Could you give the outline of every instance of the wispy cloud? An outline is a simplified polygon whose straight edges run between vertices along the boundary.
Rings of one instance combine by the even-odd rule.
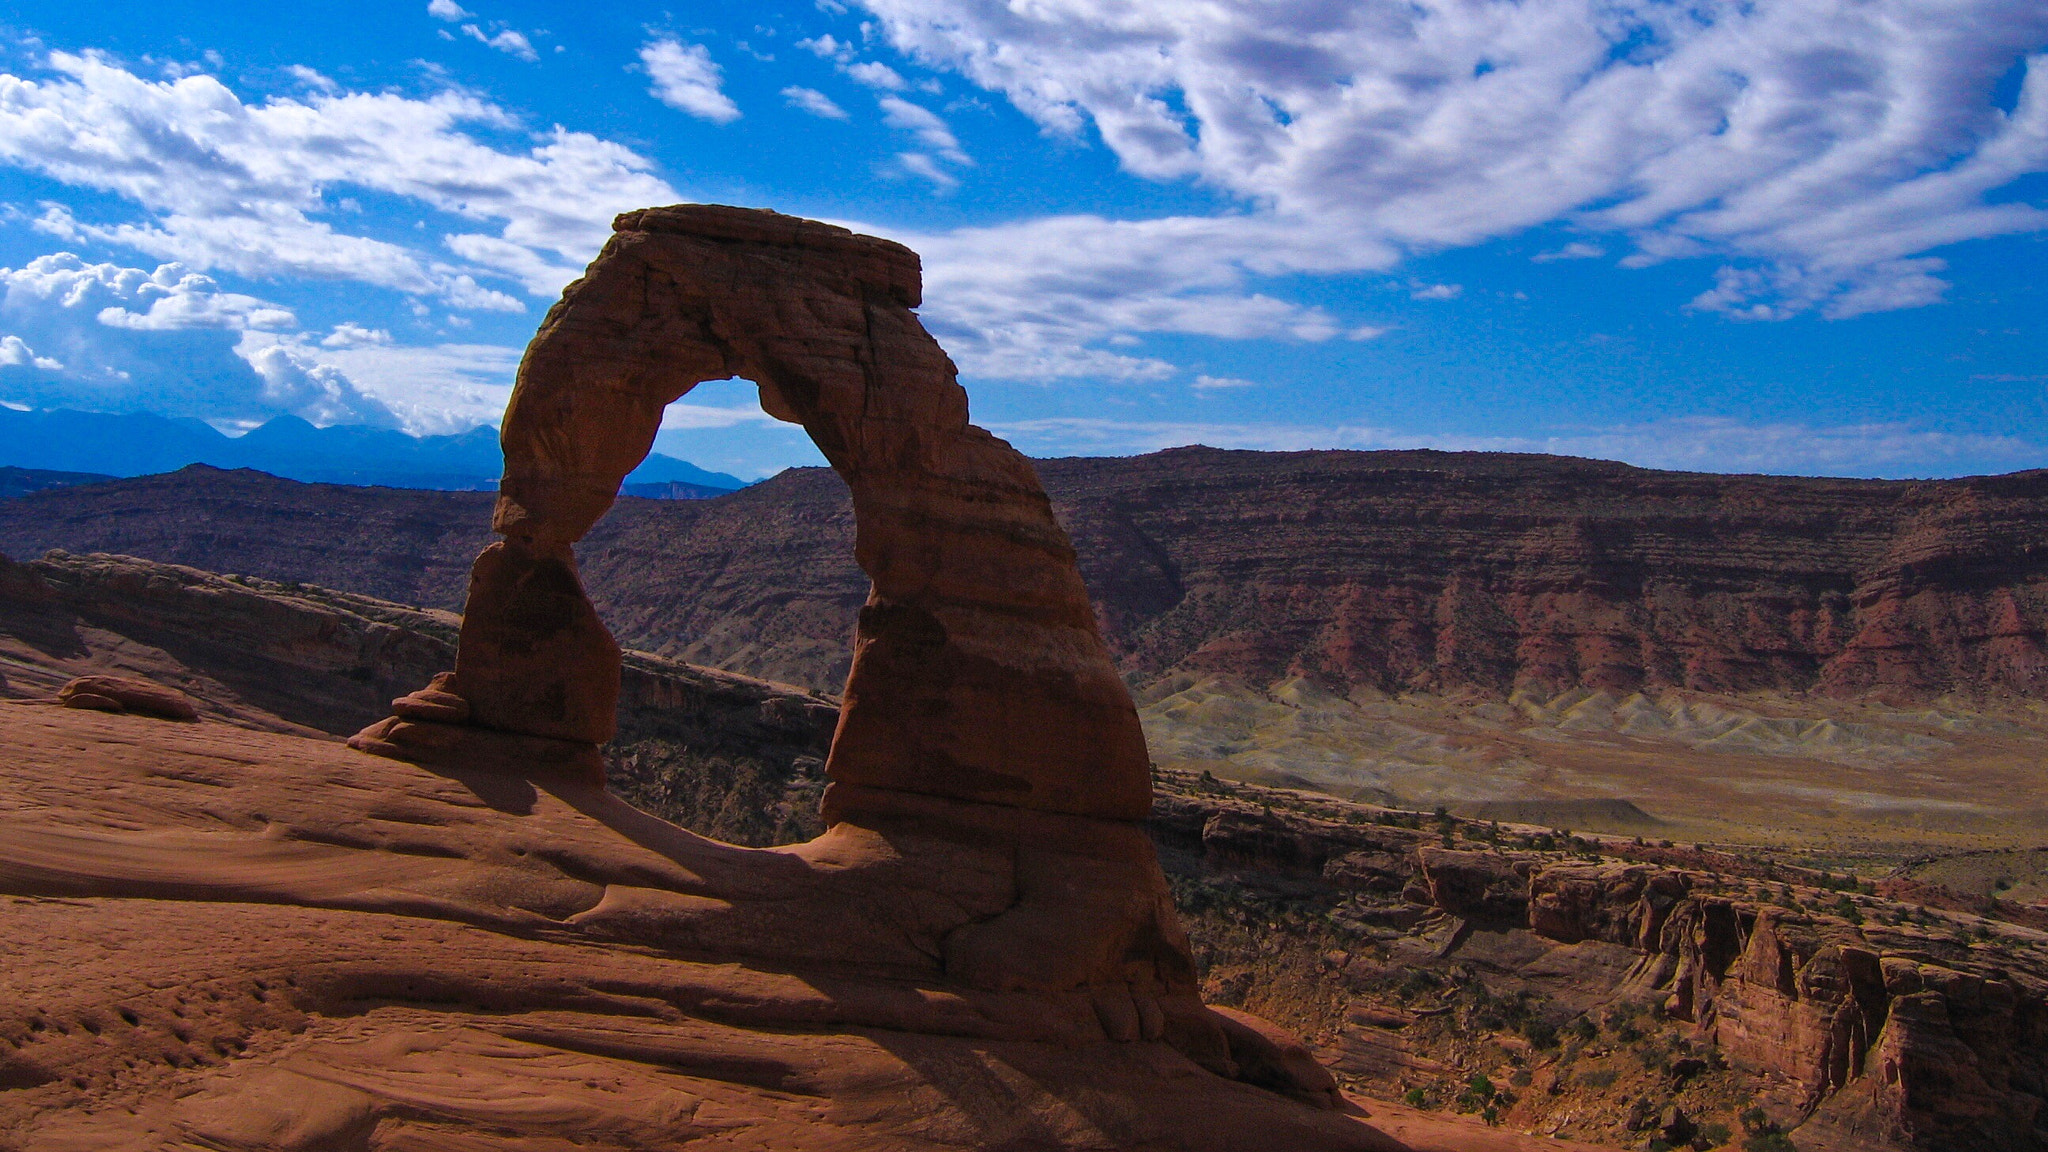
[[[849,114],[828,96],[814,89],[798,86],[790,86],[781,90],[781,94],[790,106],[812,115],[827,119],[844,120],[849,119]]]
[[[529,62],[536,62],[539,58],[528,37],[519,31],[507,28],[499,28],[487,34],[478,24],[470,23],[461,26],[461,31],[466,35],[487,46]]]
[[[2023,197],[1991,195],[2048,164],[2048,13],[2039,0],[1788,0],[1756,5],[1420,0],[1410,5],[1087,3],[1004,5],[975,0],[864,0],[898,51],[1002,93],[1048,131],[1081,140],[1090,125],[1128,171],[1153,180],[1191,179],[1238,196],[1255,213],[1324,238],[1330,262],[1370,268],[1375,254],[1462,247],[1560,220],[1631,245],[1624,267],[1708,255],[1729,265],[1694,306],[1757,320],[1817,311],[1836,318],[1940,300],[1945,267],[1928,253],[1950,243],[2048,228],[2048,212]],[[2010,105],[1993,98],[2015,68],[2025,75]],[[1581,240],[1549,258],[1582,258],[1601,245]]]

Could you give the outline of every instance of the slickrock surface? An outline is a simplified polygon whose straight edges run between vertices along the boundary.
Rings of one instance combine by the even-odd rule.
[[[1516,1152],[1590,1147],[1524,1138],[1444,1117],[1398,1117],[1399,1141],[1354,1114],[1317,1109],[1211,1073],[1148,1033],[1141,1006],[1072,995],[979,992],[937,980],[937,937],[1011,899],[988,871],[959,868],[962,846],[905,827],[880,836],[845,826],[803,848],[742,849],[692,836],[580,783],[431,770],[359,754],[332,741],[6,702],[0,718],[0,1148],[60,1152],[199,1147],[236,1152],[733,1148],[928,1152],[993,1148]],[[834,879],[882,866],[902,879],[896,902],[846,899]],[[813,950],[773,967],[735,961],[765,936],[781,941],[796,923]],[[751,912],[705,893],[746,889]]]
[[[911,828],[861,832],[846,824],[804,848],[754,851],[700,839],[584,785],[496,774],[437,773],[306,738],[21,704],[0,705],[0,925],[0,1146],[37,1150],[184,1147],[271,1149],[652,1148],[701,1139],[706,1147],[891,1149],[1112,1147],[1364,1149],[1399,1147],[1354,1119],[1217,1077],[1158,1041],[1141,1008],[1072,995],[981,993],[939,983],[940,941],[1018,898],[1005,877],[962,866],[962,848]],[[894,901],[852,897],[833,880],[880,868],[900,877]],[[785,955],[775,968],[735,964],[767,938]],[[792,926],[808,949],[788,954]]]
[[[0,560],[0,697],[49,698],[75,676],[110,674],[170,685],[208,717],[267,731],[345,737],[388,713],[391,699],[453,664],[459,617],[309,585],[214,574],[122,556],[54,556],[20,565]],[[706,835],[754,846],[805,840],[823,830],[817,812],[837,703],[791,687],[628,651],[624,661],[618,735],[603,749],[608,785],[625,800]]]

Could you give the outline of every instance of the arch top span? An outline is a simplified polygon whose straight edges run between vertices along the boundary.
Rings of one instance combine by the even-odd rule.
[[[1149,813],[1149,762],[1133,705],[1100,638],[1072,550],[1027,459],[971,422],[954,365],[916,317],[922,277],[916,253],[890,241],[768,211],[684,204],[622,214],[600,256],[549,312],[523,360],[501,432],[506,464],[492,526],[505,538],[477,560],[450,695],[465,700],[473,726],[588,745],[611,736],[619,655],[577,583],[572,547],[609,508],[625,475],[649,453],[664,408],[702,381],[738,376],[754,381],[769,414],[802,425],[851,490],[857,523],[856,559],[871,578],[829,764],[828,820],[891,791],[1129,821]]]

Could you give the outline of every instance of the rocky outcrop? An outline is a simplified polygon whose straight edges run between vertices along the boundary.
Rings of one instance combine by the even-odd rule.
[[[126,677],[95,675],[76,678],[66,683],[58,692],[57,699],[63,706],[111,712],[129,712],[167,719],[188,721],[198,718],[196,709],[184,694],[149,681]]]
[[[1322,1003],[1333,985],[1369,993],[1341,1010],[1325,1058],[1336,1070],[1391,1088],[1469,1079],[1473,1028],[1503,1027],[1502,1004],[1551,1003],[1543,1028],[1494,1041],[1510,1053],[1530,1053],[1529,1035],[1556,1040],[1574,1014],[1591,1037],[1593,1021],[1652,1017],[1699,1055],[1679,1055],[1641,1035],[1601,1033],[1601,1045],[1641,1044],[1641,1061],[1667,1070],[1665,1097],[1694,1076],[1726,1075],[1731,1093],[1688,1102],[1759,1099],[1802,1148],[2021,1152],[2048,1147],[2048,934],[2020,925],[1935,916],[1929,908],[1822,886],[1823,874],[1778,865],[1767,890],[1742,871],[1716,872],[1708,853],[1682,866],[1619,857],[1674,854],[1621,839],[1576,842],[1569,852],[1528,848],[1540,829],[1473,824],[1439,825],[1459,837],[1454,849],[1423,828],[1360,822],[1360,808],[1305,794],[1204,782],[1187,773],[1167,773],[1154,811],[1160,842],[1191,854],[1172,857],[1199,905],[1230,884],[1247,893],[1258,955],[1275,954],[1276,908],[1327,900],[1321,922],[1352,938],[1351,951],[1325,952],[1304,997]],[[1412,986],[1420,971],[1431,994],[1478,975],[1478,1010],[1432,1048],[1415,1038],[1427,1021],[1453,1010],[1437,998],[1394,1004],[1383,998]],[[1566,1116],[1585,1114],[1560,1063],[1541,1096]],[[1632,1132],[1657,1128],[1668,1106],[1638,1095]],[[1271,959],[1245,982],[1254,991],[1285,966]],[[1375,944],[1387,950],[1378,964],[1362,958]],[[1315,935],[1311,947],[1329,949],[1329,935]]]

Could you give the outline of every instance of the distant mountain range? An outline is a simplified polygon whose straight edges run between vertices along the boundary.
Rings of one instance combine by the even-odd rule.
[[[223,468],[250,468],[298,481],[445,490],[494,490],[503,468],[497,431],[484,425],[461,434],[417,437],[400,432],[357,426],[317,427],[298,417],[281,416],[239,437],[229,437],[201,420],[145,414],[101,414],[61,409],[24,411],[0,407],[0,464],[24,469],[126,477],[169,472],[197,463]],[[627,478],[626,494],[665,498],[700,498],[744,488],[747,481],[707,469],[655,452]]]

